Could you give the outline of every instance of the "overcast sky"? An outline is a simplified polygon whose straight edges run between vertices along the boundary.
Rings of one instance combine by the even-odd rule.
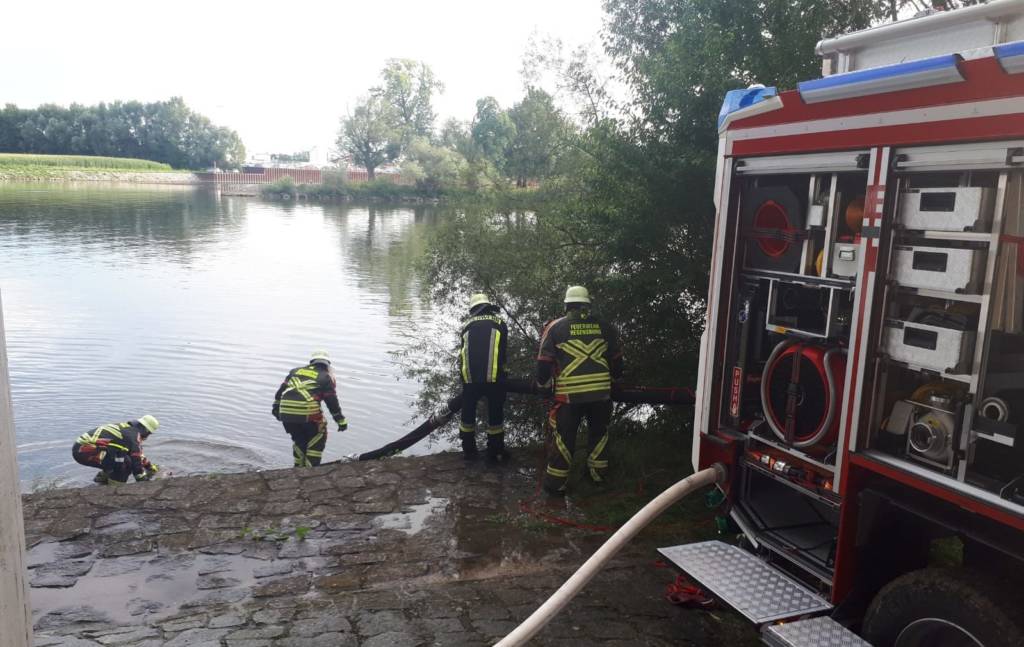
[[[415,0],[231,2],[221,0],[158,2],[139,0],[53,1],[5,2],[0,40],[0,102],[32,108],[42,103],[63,104],[135,99],[149,102],[180,94],[192,108],[239,132],[249,152],[288,152],[333,143],[340,117],[373,85],[385,59],[397,57],[425,60],[446,85],[446,92],[434,102],[440,117],[471,118],[477,98],[492,94],[505,106],[521,96],[520,60],[532,32],[560,37],[569,46],[596,42],[603,17],[599,0]]]

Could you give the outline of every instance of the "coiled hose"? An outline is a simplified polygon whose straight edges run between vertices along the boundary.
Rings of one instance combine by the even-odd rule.
[[[717,463],[674,484],[651,501],[621,527],[551,596],[530,616],[509,634],[497,643],[495,647],[515,647],[524,644],[552,620],[615,555],[641,530],[673,504],[696,490],[726,480],[727,470],[721,463]]]

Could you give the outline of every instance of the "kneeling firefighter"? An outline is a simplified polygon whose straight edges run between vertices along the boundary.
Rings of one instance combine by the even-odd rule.
[[[503,463],[509,459],[504,446],[503,413],[505,397],[505,367],[508,331],[507,326],[498,314],[498,308],[491,303],[485,293],[472,294],[469,305],[470,318],[465,321],[461,328],[461,343],[460,360],[462,388],[462,399],[460,425],[460,437],[464,458],[470,460],[477,457],[478,451],[475,439],[477,404],[481,398],[487,398],[488,416],[486,458],[488,463]]]
[[[327,425],[321,410],[321,402],[325,402],[337,426],[338,431],[345,431],[348,426],[336,395],[336,383],[331,367],[330,357],[326,351],[315,351],[308,364],[291,370],[277,391],[271,413],[281,422],[293,441],[294,467],[312,467],[320,464],[326,443]]]
[[[106,483],[112,480],[125,483],[132,474],[137,482],[147,480],[158,472],[157,466],[151,463],[142,453],[142,444],[159,426],[157,419],[151,415],[145,415],[137,420],[103,425],[81,435],[73,445],[72,456],[78,464],[100,469],[94,480],[99,483]]]
[[[592,316],[590,312],[591,300],[587,289],[581,286],[570,286],[565,293],[565,315],[548,323],[543,331],[537,361],[537,382],[540,387],[549,388],[553,377],[555,403],[550,412],[548,421],[553,430],[553,444],[548,456],[544,486],[549,493],[563,493],[572,465],[576,435],[581,422],[585,417],[588,427],[589,451],[587,460],[588,474],[594,482],[600,482],[609,462],[602,457],[608,443],[608,425],[612,414],[611,381],[622,377],[623,357],[617,332],[613,326]]]

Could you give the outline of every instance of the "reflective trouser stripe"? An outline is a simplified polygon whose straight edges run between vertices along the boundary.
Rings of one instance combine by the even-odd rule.
[[[487,435],[493,435],[500,434],[504,433],[503,426],[499,425],[500,426],[489,426],[487,429]]]
[[[465,423],[460,423],[459,428],[460,433],[475,433],[475,425],[469,425]]]
[[[596,483],[602,480],[598,470],[604,469],[608,467],[608,461],[600,459],[608,441],[609,435],[606,431],[605,434],[601,437],[588,457],[587,464],[592,478]]]
[[[296,444],[293,444],[294,459],[294,463],[296,467],[310,467],[312,466],[307,457],[302,451],[300,447]]]
[[[546,469],[546,473],[552,476],[559,478],[567,478],[569,475],[569,469],[559,469],[552,466],[548,465]]]

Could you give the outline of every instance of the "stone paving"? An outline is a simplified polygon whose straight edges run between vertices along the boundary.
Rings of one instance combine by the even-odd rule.
[[[606,538],[604,534],[544,524],[519,509],[535,493],[535,470],[518,465],[491,469],[463,463],[459,454],[327,465],[317,468],[164,479],[148,483],[49,491],[23,497],[37,647],[289,647],[471,645],[492,644],[530,614]],[[667,645],[754,644],[752,631],[726,611],[706,612],[675,607],[663,600],[664,587],[675,578],[672,570],[654,567],[654,546],[648,539],[628,548],[530,644]],[[570,502],[555,501],[561,515],[577,514]]]

